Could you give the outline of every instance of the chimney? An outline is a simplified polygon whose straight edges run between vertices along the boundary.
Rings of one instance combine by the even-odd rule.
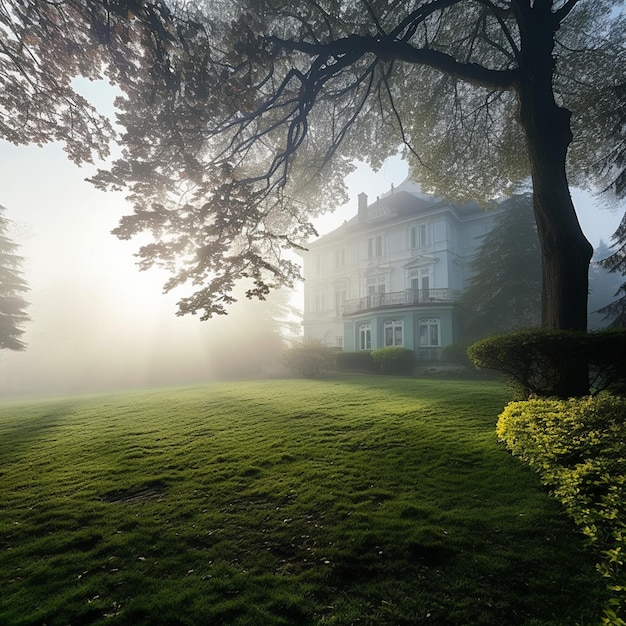
[[[366,193],[362,192],[358,194],[358,220],[363,223],[366,219],[366,211],[368,203],[368,198]]]

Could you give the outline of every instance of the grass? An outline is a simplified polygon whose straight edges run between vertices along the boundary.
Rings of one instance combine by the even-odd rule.
[[[0,417],[0,623],[10,625],[124,624],[297,625],[555,625],[593,624],[602,610],[605,591],[580,536],[558,504],[545,493],[536,476],[497,444],[493,427],[508,395],[498,383],[350,376],[325,382],[292,380],[220,384],[191,388],[2,404]]]

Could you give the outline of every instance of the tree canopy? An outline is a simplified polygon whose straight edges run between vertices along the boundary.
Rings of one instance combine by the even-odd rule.
[[[32,74],[55,95],[46,104],[29,107],[29,121],[42,119],[44,107],[57,117],[58,125],[41,134],[23,132],[16,116],[24,100],[4,98],[3,134],[13,142],[65,138],[72,158],[83,160],[102,151],[108,129],[81,100],[71,100],[71,76],[79,74],[116,82],[124,93],[118,100],[121,155],[94,183],[103,188],[126,188],[135,212],[123,219],[115,234],[124,238],[150,232],[153,241],[140,249],[141,268],[160,263],[172,272],[165,289],[190,285],[192,294],[181,299],[179,313],[201,312],[204,318],[224,312],[237,279],[252,278],[250,296],[264,297],[271,287],[292,283],[299,270],[284,251],[301,246],[313,233],[310,216],[336,207],[344,198],[343,180],[357,157],[375,166],[400,149],[424,187],[450,198],[488,198],[511,192],[519,181],[532,177],[534,209],[542,249],[544,325],[564,328],[586,327],[587,272],[592,248],[581,233],[569,193],[569,180],[593,189],[608,188],[623,194],[625,61],[623,9],[620,0],[240,0],[198,2],[68,0],[58,3],[17,1],[2,4],[0,78],[13,94],[31,88]]]
[[[18,247],[8,236],[9,220],[4,217],[5,208],[0,205],[0,349],[8,349],[22,352],[27,346],[20,338],[24,333],[23,325],[29,319],[26,313],[27,303],[24,296],[28,290],[27,283],[23,280],[20,270],[22,258],[16,254]]]

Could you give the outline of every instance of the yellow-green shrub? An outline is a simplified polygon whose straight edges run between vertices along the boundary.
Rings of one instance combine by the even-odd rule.
[[[606,578],[614,595],[605,615],[604,624],[625,625],[618,614],[626,609],[626,517],[626,398],[603,393],[595,397],[568,400],[538,399],[510,403],[499,417],[497,433],[511,451],[525,461],[539,473],[544,483],[550,486],[554,494],[564,505],[600,556],[599,569]]]

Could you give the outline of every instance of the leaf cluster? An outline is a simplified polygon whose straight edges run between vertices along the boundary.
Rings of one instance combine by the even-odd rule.
[[[65,2],[3,2],[0,6],[0,127],[0,137],[17,145],[32,143],[39,145],[53,141],[62,141],[70,159],[77,163],[90,162],[96,157],[102,158],[108,154],[108,145],[113,136],[113,129],[109,120],[97,112],[93,106],[76,91],[73,81],[77,76],[93,80],[103,77],[103,58],[98,40],[107,11],[103,3],[71,1]]]

